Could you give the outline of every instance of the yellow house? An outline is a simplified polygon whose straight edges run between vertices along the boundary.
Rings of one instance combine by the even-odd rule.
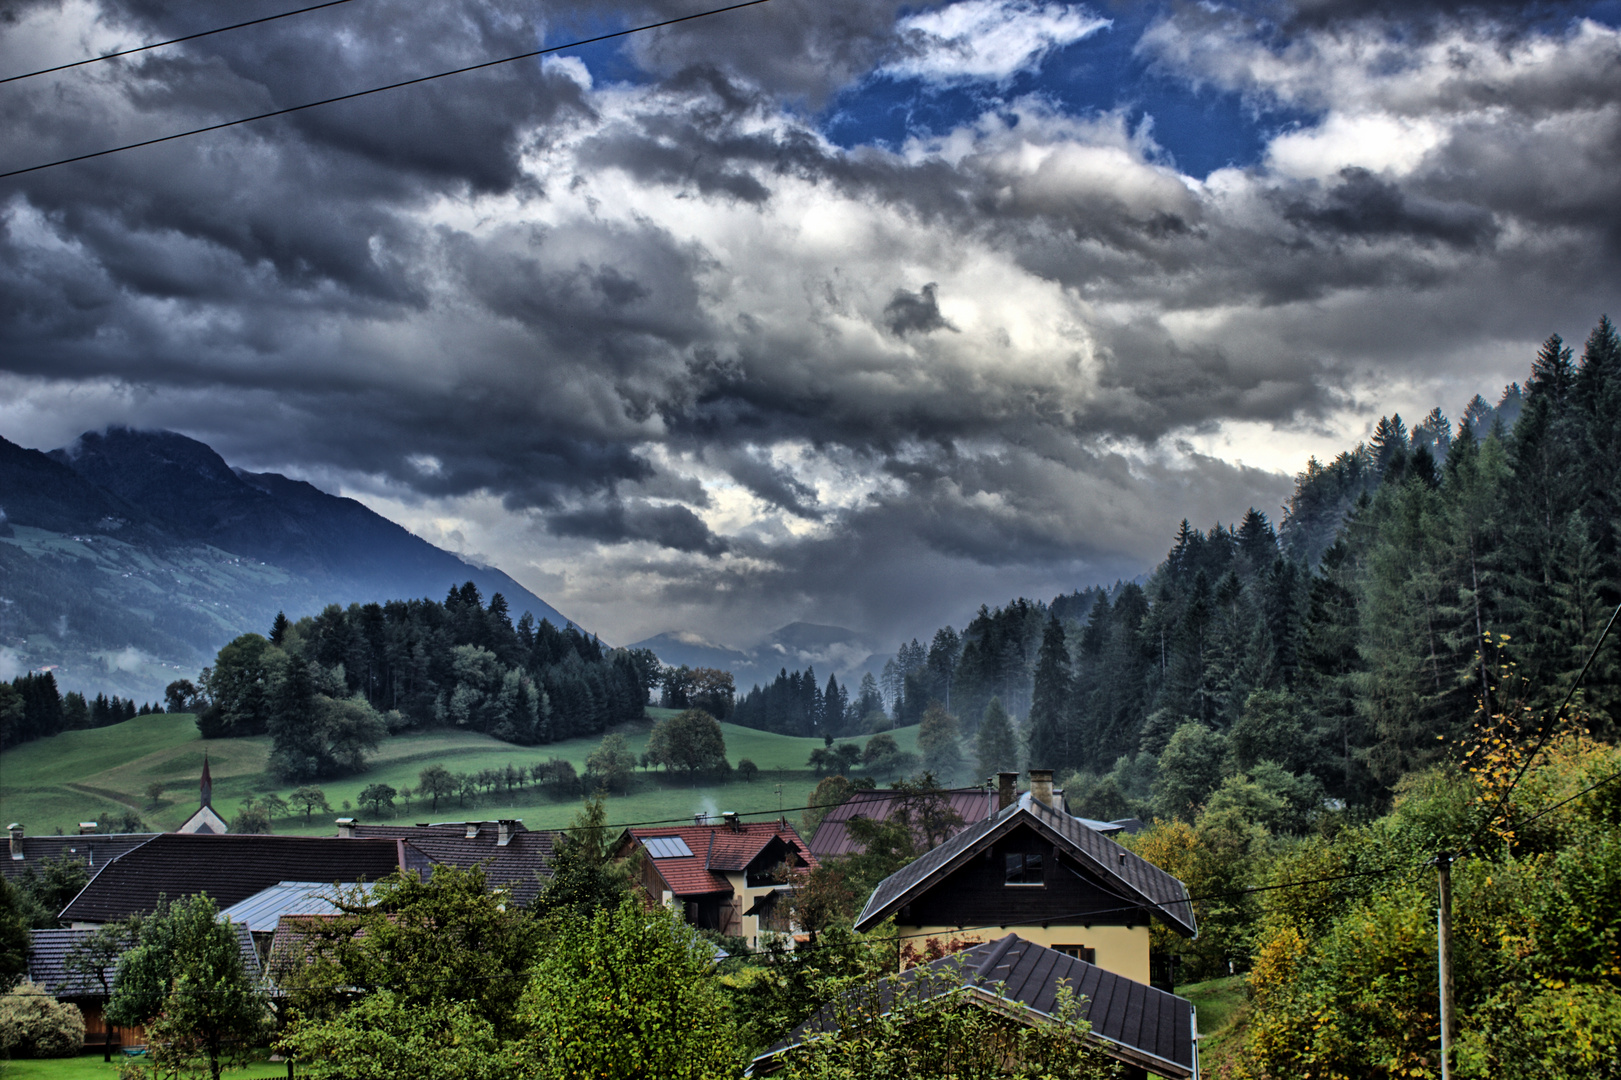
[[[900,932],[921,947],[928,938],[991,941],[1010,933],[1142,984],[1150,984],[1149,924],[1156,918],[1177,933],[1191,937],[1198,931],[1186,889],[1179,880],[1053,805],[1051,773],[1031,770],[1032,791],[1014,797],[1010,783],[1003,784],[1009,801],[997,814],[964,830],[881,882],[867,902],[855,925],[864,932],[892,915]]]

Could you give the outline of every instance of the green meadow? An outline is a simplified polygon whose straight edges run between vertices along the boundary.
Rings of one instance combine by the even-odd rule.
[[[190,714],[146,716],[106,728],[62,734],[0,753],[0,820],[21,823],[30,835],[75,832],[78,824],[107,812],[136,811],[153,829],[174,830],[197,809],[199,777],[205,753],[210,764],[214,809],[230,821],[244,800],[273,792],[285,798],[294,786],[275,782],[266,772],[269,738],[201,739]],[[775,816],[780,807],[795,822],[818,782],[806,765],[810,752],[823,744],[820,739],[788,737],[723,723],[728,760],[752,759],[761,770],[754,780],[692,786],[680,778],[639,771],[633,791],[608,799],[609,820],[616,824],[689,818],[699,811]],[[318,782],[333,808],[331,813],[275,819],[275,833],[332,835],[336,816],[377,821],[359,808],[359,792],[374,782],[415,789],[420,771],[431,763],[469,774],[510,763],[521,768],[553,758],[567,759],[581,773],[599,738],[571,740],[538,747],[518,747],[478,734],[444,730],[405,734],[385,739],[364,774]],[[578,810],[578,800],[556,801],[530,787],[508,796],[498,792],[467,800],[441,798],[437,808],[414,798],[408,807],[398,800],[390,823],[520,817],[528,828],[565,827]],[[653,721],[669,713],[649,708],[648,720],[619,728],[637,756],[643,752]],[[903,750],[916,752],[916,727],[893,732]],[[144,793],[155,780],[166,785],[162,797],[153,805]]]

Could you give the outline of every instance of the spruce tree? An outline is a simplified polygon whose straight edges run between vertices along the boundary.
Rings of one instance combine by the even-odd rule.
[[[1060,773],[1075,767],[1074,755],[1071,750],[1068,726],[1065,722],[1071,692],[1070,667],[1063,627],[1055,615],[1048,618],[1037,660],[1029,719],[1029,755],[1032,768],[1048,768]]]
[[[1016,771],[1018,767],[1016,738],[1009,718],[999,697],[993,697],[986,708],[979,728],[976,750],[980,777],[990,777],[1001,771]]]

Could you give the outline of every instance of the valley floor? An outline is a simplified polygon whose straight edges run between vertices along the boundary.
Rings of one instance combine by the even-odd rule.
[[[245,799],[274,792],[286,798],[294,785],[276,783],[265,770],[269,749],[268,737],[203,740],[190,715],[160,713],[101,729],[68,733],[32,742],[0,754],[0,819],[21,823],[30,835],[69,833],[102,813],[133,810],[155,830],[175,829],[198,808],[197,787],[205,752],[211,767],[214,808],[229,821]],[[788,737],[723,723],[728,760],[752,759],[761,770],[753,781],[690,786],[677,777],[639,772],[634,791],[608,800],[609,821],[615,825],[689,818],[696,812],[784,813],[796,824],[818,780],[805,766],[811,751],[822,746],[821,739]],[[511,765],[524,767],[553,758],[567,759],[580,774],[600,739],[577,739],[536,747],[520,747],[468,732],[431,731],[386,738],[365,773],[320,783],[333,811],[275,820],[275,833],[331,836],[335,816],[380,820],[358,808],[360,790],[374,783],[415,788],[422,768],[437,763],[456,773]],[[472,818],[520,818],[529,829],[566,827],[579,808],[579,799],[554,800],[531,786],[510,795],[500,791],[474,800],[440,799],[437,808],[420,800],[399,801],[389,822],[445,821]],[[653,720],[665,711],[651,709],[649,721],[620,728],[638,757],[644,749]],[[916,728],[894,731],[902,750],[915,752]],[[167,786],[156,806],[149,803],[143,791],[156,780]]]

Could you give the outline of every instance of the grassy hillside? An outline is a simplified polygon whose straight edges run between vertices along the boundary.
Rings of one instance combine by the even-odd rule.
[[[268,738],[203,740],[190,715],[155,715],[92,731],[73,732],[34,742],[0,754],[0,820],[21,823],[33,835],[75,831],[76,823],[110,811],[136,810],[155,829],[175,829],[197,808],[197,786],[205,751],[211,766],[214,808],[229,820],[245,798],[273,792],[285,797],[292,786],[274,782],[265,771],[269,748]],[[729,761],[751,758],[762,770],[755,780],[693,787],[656,773],[639,776],[635,791],[610,799],[609,816],[614,823],[685,818],[700,810],[774,814],[781,805],[795,821],[818,781],[805,767],[809,754],[822,740],[781,736],[723,724]],[[360,790],[375,782],[414,788],[423,767],[436,762],[457,773],[510,764],[525,766],[554,757],[568,759],[581,773],[597,739],[578,739],[536,748],[517,747],[480,735],[449,730],[402,735],[385,741],[365,774],[320,783],[333,807],[333,813],[275,821],[277,833],[329,834],[345,800],[356,808]],[[557,802],[530,788],[512,796],[490,795],[463,806],[459,799],[441,800],[436,812],[413,798],[409,810],[399,803],[393,821],[460,820],[466,817],[518,817],[531,829],[565,826],[577,810],[577,801]],[[650,708],[650,720],[621,729],[636,754],[643,752],[652,720],[668,713]],[[143,791],[155,780],[168,786],[157,806],[150,806]],[[915,752],[915,727],[894,732],[903,749]],[[350,815],[368,820],[358,809]]]

